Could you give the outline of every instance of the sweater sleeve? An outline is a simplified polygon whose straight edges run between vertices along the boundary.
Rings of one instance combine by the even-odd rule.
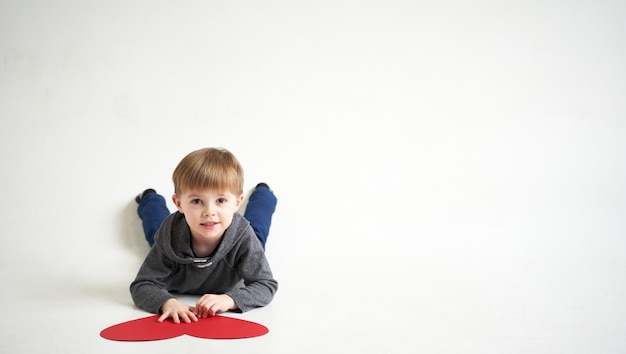
[[[175,297],[166,290],[164,280],[173,272],[172,265],[155,246],[150,251],[140,269],[135,279],[130,286],[131,295],[135,304],[142,309],[155,314],[159,313],[161,306],[168,300]]]
[[[231,290],[226,293],[234,300],[241,312],[246,312],[253,309],[267,305],[271,302],[278,287],[278,283],[274,278],[269,263],[259,242],[254,238],[248,238],[248,241],[241,245],[238,254],[236,268],[243,281],[240,286]]]

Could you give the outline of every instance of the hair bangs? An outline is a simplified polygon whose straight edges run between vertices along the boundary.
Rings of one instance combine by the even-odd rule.
[[[238,195],[243,194],[243,169],[233,154],[224,149],[208,148],[193,152],[183,158],[175,170],[173,175],[173,179],[176,195],[188,190],[207,190],[227,191]]]

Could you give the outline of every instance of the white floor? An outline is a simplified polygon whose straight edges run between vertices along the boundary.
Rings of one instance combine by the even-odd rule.
[[[5,200],[0,207],[0,351],[8,353],[167,353],[197,350],[218,353],[626,353],[626,71],[626,9],[620,1],[477,2],[361,1],[299,2],[216,1],[212,2],[56,1],[0,1],[0,191]],[[238,156],[246,170],[246,189],[263,180],[272,186],[279,199],[267,253],[281,288],[270,306],[235,316],[267,325],[271,333],[255,339],[218,341],[184,337],[157,342],[120,343],[98,337],[107,326],[148,315],[134,307],[127,289],[147,251],[132,198],[146,186],[171,195],[170,173],[187,152],[205,146],[226,146]]]

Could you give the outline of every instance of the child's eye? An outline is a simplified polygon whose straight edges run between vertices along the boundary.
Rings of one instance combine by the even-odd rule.
[[[219,198],[217,201],[218,204],[223,204],[227,202],[228,201],[224,198]]]
[[[197,204],[195,205],[200,204],[203,202],[199,199],[194,199],[190,202],[193,204]]]

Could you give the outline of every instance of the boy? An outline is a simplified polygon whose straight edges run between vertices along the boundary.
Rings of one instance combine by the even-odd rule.
[[[234,310],[244,312],[270,303],[279,285],[274,278],[264,252],[264,248],[277,199],[265,183],[259,183],[250,196],[244,217],[236,212],[243,199],[243,170],[235,156],[226,149],[216,148],[206,148],[190,153],[180,161],[173,174],[175,193],[172,198],[178,210],[170,215],[163,197],[151,189],[147,189],[135,198],[139,204],[138,213],[142,221],[146,238],[152,247],[130,288],[132,298],[137,306],[152,313],[160,313],[159,323],[170,317],[175,323],[196,321],[223,312]],[[172,293],[201,295],[195,306],[188,306],[175,298]]]

